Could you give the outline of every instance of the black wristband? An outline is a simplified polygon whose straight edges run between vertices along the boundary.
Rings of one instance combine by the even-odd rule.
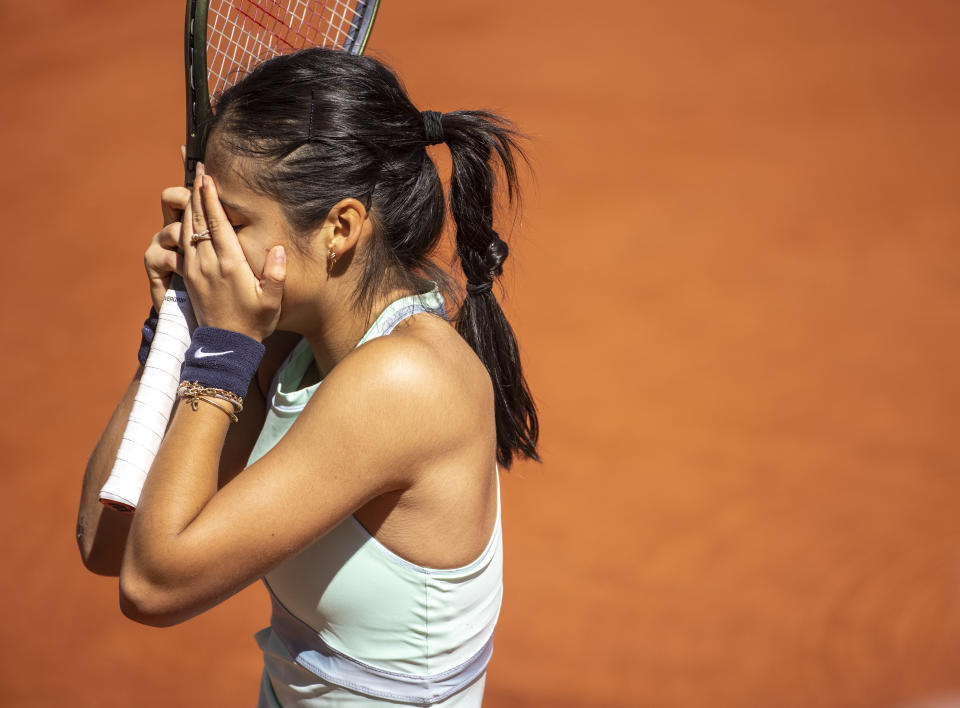
[[[142,336],[139,350],[138,351],[138,360],[141,365],[145,365],[158,324],[158,314],[156,308],[152,306],[148,316],[143,325],[141,332]]]
[[[218,388],[231,392],[242,398],[246,396],[250,384],[265,351],[264,345],[255,339],[233,331],[210,327],[197,327],[193,333],[191,343],[187,351],[181,375],[181,382],[196,382],[205,387]]]

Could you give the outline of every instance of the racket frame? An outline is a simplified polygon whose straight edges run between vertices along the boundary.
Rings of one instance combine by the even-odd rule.
[[[208,92],[206,50],[208,0],[187,0],[185,16],[184,49],[185,82],[186,90],[186,136],[185,185],[189,188],[193,186],[197,163],[202,161],[205,153],[207,130],[212,113]]]
[[[362,54],[370,37],[379,6],[379,0],[369,0],[364,4],[363,11],[363,15],[359,24],[352,30],[347,44],[345,44],[343,50],[353,54]]]

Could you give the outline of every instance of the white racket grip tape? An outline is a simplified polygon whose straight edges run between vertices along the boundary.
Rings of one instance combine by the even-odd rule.
[[[176,398],[182,366],[196,324],[186,291],[181,289],[169,289],[165,295],[158,317],[157,328],[111,474],[99,494],[100,501],[116,509],[131,511],[136,508],[145,481],[163,438]]]

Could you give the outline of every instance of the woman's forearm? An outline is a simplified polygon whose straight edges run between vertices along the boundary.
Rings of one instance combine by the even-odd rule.
[[[86,567],[94,573],[111,576],[118,576],[129,530],[134,515],[117,512],[99,503],[99,492],[111,471],[140,381],[141,371],[139,369],[118,405],[90,457],[84,476],[77,522],[77,540],[82,559]],[[262,425],[265,413],[265,402],[260,390],[266,384],[251,384],[239,423],[234,425],[223,448],[219,439],[214,445],[215,453],[219,460],[219,476],[214,489],[228,482],[244,467]],[[268,348],[265,360],[267,365],[261,374],[262,380],[268,382],[272,379],[274,371],[300,338],[286,333],[279,333],[268,340]],[[180,446],[173,455],[184,455],[187,448]]]
[[[188,528],[218,490],[218,465],[230,419],[212,405],[200,405],[192,411],[190,401],[181,400],[176,407],[171,424],[144,487],[134,522],[131,527],[120,579],[121,608],[128,617],[141,622],[164,625],[185,619],[206,608],[197,606],[184,614],[179,598],[184,590],[191,590],[192,583],[202,571],[205,562],[198,560],[196,539],[190,538]]]
[[[119,575],[122,557],[133,514],[120,513],[99,502],[99,491],[109,477],[140,380],[142,368],[136,374],[116,408],[89,459],[84,475],[77,521],[76,536],[83,563],[91,571],[100,575],[113,576]]]

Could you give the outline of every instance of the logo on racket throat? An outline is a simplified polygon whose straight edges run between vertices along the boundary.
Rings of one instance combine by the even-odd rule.
[[[205,352],[202,347],[199,347],[193,355],[197,358],[204,358],[209,357],[220,356],[228,354],[233,353],[233,350],[231,350],[220,352]]]

